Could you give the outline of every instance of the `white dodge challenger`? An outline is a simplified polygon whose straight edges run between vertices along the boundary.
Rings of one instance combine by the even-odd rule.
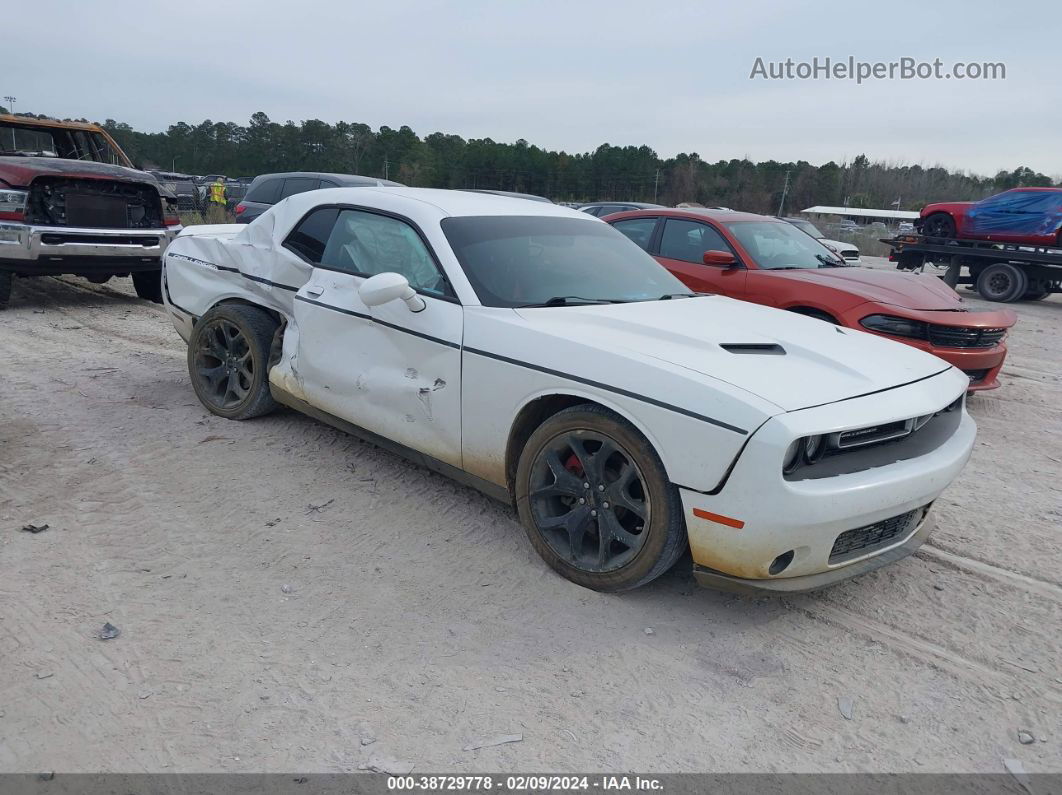
[[[209,411],[234,420],[263,415],[283,403],[513,504],[533,546],[553,569],[580,585],[601,590],[631,589],[663,574],[689,548],[700,583],[738,590],[800,591],[818,588],[895,561],[916,549],[930,533],[930,505],[962,469],[971,451],[976,427],[963,406],[969,379],[934,356],[876,336],[720,296],[695,296],[623,234],[585,213],[539,202],[461,191],[365,187],[321,190],[292,196],[246,225],[187,227],[164,254],[163,288],[166,306],[187,346],[191,385]]]

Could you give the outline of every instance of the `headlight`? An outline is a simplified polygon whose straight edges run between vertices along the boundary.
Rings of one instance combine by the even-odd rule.
[[[783,460],[783,475],[789,475],[796,471],[802,465],[815,463],[822,457],[826,447],[826,437],[821,435],[815,435],[796,439],[792,442],[786,450]]]
[[[787,448],[783,462],[783,474],[789,474],[796,470],[801,462],[801,456],[803,449],[803,439],[797,439]]]
[[[8,220],[23,220],[28,191],[3,189],[0,192],[0,218]]]
[[[865,317],[860,322],[864,328],[881,333],[897,336],[920,339],[927,339],[927,328],[925,323],[894,316],[876,314]]]
[[[804,439],[804,460],[809,463],[814,463],[821,457],[825,447],[825,437],[821,436],[809,436]]]

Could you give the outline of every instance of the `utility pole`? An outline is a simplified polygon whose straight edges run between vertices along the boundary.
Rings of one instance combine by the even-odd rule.
[[[389,171],[389,160],[385,154],[384,165],[384,180],[388,179]]]
[[[16,97],[12,96],[5,96],[4,99],[7,103],[9,112],[14,116],[14,106],[16,102]],[[17,149],[15,134],[15,130],[13,127],[11,131],[12,135],[12,151],[16,151]]]
[[[658,194],[658,190],[660,175],[660,169],[658,168],[655,173],[654,188],[654,203],[657,203]]]
[[[791,170],[787,169],[785,176],[785,181],[778,212],[778,217],[782,217],[784,213],[784,206],[790,184],[790,178]]]

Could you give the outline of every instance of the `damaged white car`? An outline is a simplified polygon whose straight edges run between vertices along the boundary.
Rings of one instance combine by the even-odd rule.
[[[621,233],[585,213],[541,203],[461,191],[365,187],[307,192],[284,200],[248,226],[188,227],[166,250],[163,283],[165,303],[187,347],[191,384],[208,410],[225,417],[246,420],[285,404],[513,503],[533,545],[549,565],[574,582],[599,590],[624,590],[647,582],[667,571],[688,547],[699,582],[733,589],[810,590],[878,567],[912,552],[930,533],[930,505],[961,470],[972,448],[976,426],[963,408],[968,378],[936,357],[879,337],[719,296],[696,296]]]

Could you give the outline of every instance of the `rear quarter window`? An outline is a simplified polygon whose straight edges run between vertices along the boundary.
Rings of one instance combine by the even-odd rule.
[[[282,177],[264,180],[257,184],[252,186],[245,197],[246,201],[268,204],[274,204],[279,201],[280,191],[283,181]]]
[[[281,194],[281,198],[285,198],[300,193],[317,189],[319,184],[319,179],[307,177],[290,177],[285,179],[283,189]]]

